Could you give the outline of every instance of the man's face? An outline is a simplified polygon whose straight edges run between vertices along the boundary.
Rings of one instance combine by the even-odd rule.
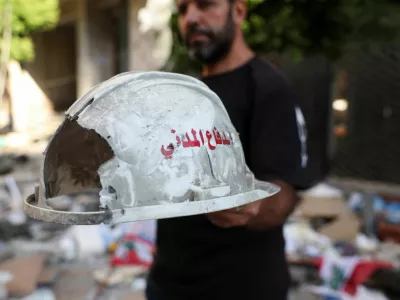
[[[226,56],[230,51],[235,35],[235,25],[232,14],[233,5],[227,0],[177,0],[179,27],[180,32],[189,51],[190,56],[197,59],[204,64],[214,64]]]

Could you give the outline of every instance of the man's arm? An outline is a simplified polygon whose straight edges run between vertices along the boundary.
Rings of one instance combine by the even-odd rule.
[[[295,188],[300,184],[299,171],[302,166],[302,151],[298,123],[296,117],[295,97],[288,83],[280,77],[277,83],[271,92],[264,94],[260,93],[255,100],[254,107],[254,113],[251,125],[251,134],[250,138],[251,148],[249,167],[254,173],[257,179],[271,182],[280,186],[281,190],[278,194],[262,200],[257,215],[250,219],[248,226],[254,228],[262,228],[281,225],[291,213],[294,209],[298,201]]]
[[[252,229],[263,229],[278,226],[284,223],[297,204],[296,188],[301,186],[300,174],[302,153],[298,127],[296,119],[294,96],[288,84],[282,78],[278,83],[274,85],[273,90],[267,93],[259,93],[254,103],[250,132],[250,152],[247,163],[257,179],[271,182],[280,186],[282,190],[275,195],[243,206],[240,210],[232,209],[208,214],[210,221],[218,226],[226,228],[237,226],[246,226]]]
[[[292,212],[296,206],[298,197],[293,187],[283,181],[276,180],[271,182],[281,187],[281,191],[277,194],[271,197],[264,199],[260,200],[260,205],[259,209],[255,215],[254,212],[247,223],[247,226],[252,229],[262,229],[279,226],[284,223],[287,218]]]

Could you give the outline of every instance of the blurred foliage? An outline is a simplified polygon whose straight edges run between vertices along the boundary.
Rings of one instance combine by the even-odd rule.
[[[11,58],[21,62],[24,61],[32,61],[34,58],[34,46],[30,36],[33,32],[52,29],[58,24],[60,13],[58,0],[12,0],[12,30],[11,53]],[[0,0],[0,33],[2,34],[5,25],[3,19],[4,11],[6,0]]]
[[[294,60],[300,60],[306,55],[314,53],[322,53],[332,60],[339,59],[344,52],[352,50],[369,50],[374,49],[387,42],[394,42],[400,38],[400,0],[282,0],[278,1],[270,0],[247,0],[248,8],[247,19],[243,25],[243,29],[246,39],[253,50],[259,53],[277,52],[281,53],[285,52],[291,55]],[[183,72],[190,70],[198,70],[199,66],[189,59],[179,36],[177,25],[177,16],[175,13],[171,20],[171,24],[175,38],[172,57],[167,67],[172,71]]]

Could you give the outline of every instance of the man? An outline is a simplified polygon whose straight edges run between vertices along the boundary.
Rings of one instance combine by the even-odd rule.
[[[146,292],[148,300],[268,300],[288,299],[289,275],[285,258],[282,225],[296,205],[297,174],[301,164],[302,154],[294,102],[288,83],[275,69],[257,57],[245,43],[241,27],[246,15],[246,6],[243,0],[177,0],[179,15],[179,28],[191,56],[201,61],[204,65],[203,80],[222,100],[241,139],[247,164],[258,179],[275,183],[282,188],[277,195],[247,205],[238,210],[234,209],[197,216],[158,220],[157,249]]]

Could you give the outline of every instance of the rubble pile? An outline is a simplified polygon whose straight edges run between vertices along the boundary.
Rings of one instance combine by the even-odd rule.
[[[363,232],[366,224],[360,207],[366,200],[362,198],[361,194],[355,192],[347,195],[342,191],[326,184],[322,183],[302,194],[300,203],[297,208],[284,227],[287,257],[291,265],[292,275],[295,281],[301,288],[318,295],[335,299],[399,299],[400,289],[390,278],[400,279],[400,244],[395,243],[396,239],[388,239],[380,232],[378,226],[374,235],[368,236]],[[391,216],[392,226],[398,226],[400,222],[394,218],[396,206],[390,206],[391,211],[386,211],[383,199],[376,195],[375,201],[383,201],[375,205],[376,224],[382,221],[381,216]]]
[[[14,151],[13,147],[3,148],[0,158],[0,299],[24,299],[28,300],[77,299],[93,300],[108,299],[142,299],[148,269],[152,262],[155,233],[155,221],[122,224],[111,227],[103,224],[90,226],[68,226],[37,221],[27,217],[23,212],[23,200],[31,194],[38,183],[42,151],[46,143],[41,140],[31,142],[32,147],[25,147],[27,155],[23,153],[19,144],[15,147],[20,151]],[[58,197],[50,200],[53,207],[60,210],[77,211],[92,211],[98,209],[98,194],[90,193]]]
[[[115,226],[98,225],[72,226],[41,222],[26,217],[22,210],[22,203],[33,191],[38,182],[42,151],[47,139],[30,140],[23,148],[18,142],[14,151],[10,146],[0,157],[0,299],[25,299],[29,300],[76,299],[92,300],[109,299],[121,299],[142,300],[148,270],[152,263],[155,239],[155,221],[126,223]],[[323,183],[300,195],[302,200],[284,227],[287,255],[294,283],[291,299],[323,299],[328,296],[332,299],[396,299],[400,294],[398,283],[400,279],[400,226],[400,207],[395,200],[376,195],[372,198],[375,217],[375,232],[373,236],[365,234],[363,214],[365,200],[360,193],[347,193]],[[92,211],[98,208],[98,193],[88,192],[49,200],[55,209],[69,211]]]

